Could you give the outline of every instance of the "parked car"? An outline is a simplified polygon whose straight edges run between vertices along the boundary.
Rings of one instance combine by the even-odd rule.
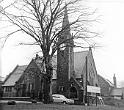
[[[54,94],[52,95],[53,99],[53,102],[59,103],[70,104],[74,104],[74,100],[66,98],[64,95],[58,94]]]

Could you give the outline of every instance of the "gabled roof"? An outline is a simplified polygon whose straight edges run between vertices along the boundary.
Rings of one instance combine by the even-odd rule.
[[[114,87],[114,83],[113,85],[108,79],[105,79],[109,84],[111,87]]]
[[[20,78],[27,67],[27,65],[19,66],[17,65],[13,71],[8,75],[4,82],[3,86],[14,86],[15,84],[19,79]]]

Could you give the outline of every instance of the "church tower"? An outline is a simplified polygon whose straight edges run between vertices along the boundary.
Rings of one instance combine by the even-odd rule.
[[[65,5],[64,16],[62,24],[63,31],[61,35],[58,40],[59,43],[63,43],[59,46],[61,47],[57,50],[57,87],[58,93],[60,93],[66,95],[69,85],[69,82],[70,78],[74,71],[74,60],[73,45],[74,45],[72,36],[71,36],[69,23],[67,11],[67,7]]]
[[[113,77],[114,87],[117,88],[117,85],[115,73]]]

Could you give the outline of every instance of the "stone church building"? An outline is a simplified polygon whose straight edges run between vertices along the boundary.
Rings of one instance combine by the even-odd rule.
[[[53,94],[56,93],[62,94],[70,98],[74,98],[81,101],[84,101],[84,98],[86,94],[87,88],[86,84],[87,85],[98,87],[99,85],[98,83],[97,72],[91,48],[85,51],[75,52],[73,50],[73,43],[74,43],[70,32],[70,28],[68,29],[66,29],[60,37],[59,39],[59,43],[60,42],[64,41],[62,40],[71,39],[60,47],[64,47],[63,48],[59,48],[57,52],[57,55],[53,57],[53,61],[52,62],[54,70],[53,71],[52,86],[52,90]],[[44,72],[44,65],[42,59],[42,58],[37,55],[36,54],[36,58],[33,58],[22,74],[15,83],[16,96],[31,96],[31,93],[34,93],[35,97],[39,97],[39,94],[42,94],[43,85],[42,81]],[[65,12],[63,20],[62,27],[64,27],[68,25],[69,23],[67,11],[67,9],[65,9]],[[95,93],[87,93],[90,95],[95,95]]]
[[[60,42],[64,41],[62,40],[70,39],[69,42],[65,43],[65,48],[62,48],[58,49],[57,54],[57,70],[56,72],[57,76],[56,81],[57,89],[57,93],[63,94],[67,97],[72,98],[78,98],[78,99],[83,101],[84,97],[86,94],[86,85],[94,86],[98,87],[97,71],[96,70],[95,63],[93,57],[92,51],[90,47],[89,50],[85,51],[77,52],[73,52],[73,46],[74,44],[73,39],[70,33],[70,28],[66,29],[68,30],[65,30],[59,39]],[[65,9],[65,13],[64,15],[62,27],[64,28],[64,27],[69,25],[68,15],[67,13],[67,9]],[[92,94],[91,92],[90,94]]]

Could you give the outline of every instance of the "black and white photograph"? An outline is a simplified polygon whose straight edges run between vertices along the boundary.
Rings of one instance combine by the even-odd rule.
[[[123,66],[124,60],[124,0],[0,0],[0,110],[124,110],[124,70]]]

